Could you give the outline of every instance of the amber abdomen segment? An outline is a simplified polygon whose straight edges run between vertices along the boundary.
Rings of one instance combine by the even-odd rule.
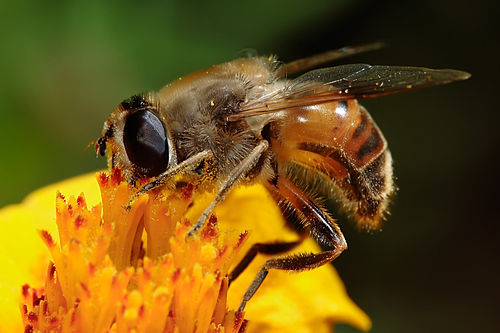
[[[393,190],[392,171],[392,161],[390,153],[387,148],[387,143],[380,130],[363,107],[355,100],[334,102],[288,110],[285,120],[273,125],[278,134],[271,140],[278,162],[293,162],[320,173],[332,184],[332,188],[344,199],[344,207],[353,214],[360,227],[370,229],[375,229],[379,228],[380,221],[386,210],[389,198]]]

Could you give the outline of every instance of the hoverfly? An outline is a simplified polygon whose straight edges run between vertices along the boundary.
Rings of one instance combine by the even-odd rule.
[[[378,229],[394,188],[391,156],[384,136],[364,107],[356,100],[380,96],[467,79],[469,74],[458,70],[357,64],[343,65],[312,70],[293,79],[287,77],[348,55],[379,47],[369,43],[364,46],[345,48],[284,64],[279,63],[274,57],[248,57],[216,65],[178,79],[158,91],[134,96],[122,102],[105,123],[102,136],[95,145],[96,152],[103,157],[107,150],[111,167],[119,167],[130,184],[145,176],[154,178],[138,191],[136,196],[172,182],[177,175],[193,174],[215,191],[215,197],[199,218],[190,233],[198,232],[218,204],[239,184],[261,182],[284,210],[288,210],[287,219],[294,219],[302,234],[311,234],[326,250],[320,253],[271,259],[266,262],[247,291],[240,307],[241,311],[263,281],[270,269],[295,270],[311,269],[333,261],[347,246],[343,235],[335,221],[326,210],[300,188],[291,165],[297,165],[319,175],[340,195],[343,204],[361,228]],[[231,274],[230,280],[235,279],[258,253],[274,254],[285,252],[298,245],[298,241],[289,243],[255,244]]]

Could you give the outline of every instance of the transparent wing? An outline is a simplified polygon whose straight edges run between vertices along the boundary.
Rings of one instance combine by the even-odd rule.
[[[308,57],[292,61],[283,65],[278,69],[277,74],[279,77],[283,77],[300,72],[304,72],[309,69],[328,63],[347,57],[358,54],[383,48],[385,44],[381,42],[374,42],[351,46],[346,46],[335,50],[331,50]]]
[[[314,70],[306,73],[291,81],[287,86],[271,95],[249,102],[242,106],[241,112],[231,117],[230,120],[238,119],[265,113],[281,111],[290,108],[307,106],[336,101],[367,98],[375,97],[444,84],[469,78],[470,74],[462,71],[447,69],[434,69],[400,66],[373,66],[365,64],[351,64]]]

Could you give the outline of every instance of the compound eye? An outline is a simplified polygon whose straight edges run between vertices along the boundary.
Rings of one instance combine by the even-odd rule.
[[[143,174],[150,177],[156,176],[166,170],[169,162],[169,150],[167,136],[165,128],[160,119],[152,112],[148,110],[140,110],[128,116],[124,129],[123,140],[126,152],[129,159],[139,170]]]

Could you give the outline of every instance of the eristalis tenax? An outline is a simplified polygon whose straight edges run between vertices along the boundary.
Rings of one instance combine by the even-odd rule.
[[[178,175],[189,174],[215,193],[214,199],[201,215],[189,234],[197,233],[216,206],[238,185],[259,182],[265,186],[301,234],[313,236],[325,249],[322,253],[288,256],[267,260],[247,291],[239,309],[241,311],[263,281],[270,269],[293,270],[308,270],[331,262],[348,246],[334,218],[300,185],[301,168],[318,175],[337,193],[342,205],[353,217],[359,227],[370,230],[379,229],[391,196],[394,192],[392,158],[384,136],[367,111],[357,100],[449,83],[466,79],[471,75],[458,70],[359,64],[343,65],[312,70],[295,78],[291,76],[345,56],[379,47],[376,43],[355,47],[348,47],[284,64],[273,57],[247,57],[216,65],[180,78],[158,91],[134,96],[122,102],[105,123],[102,136],[95,145],[98,155],[108,154],[110,167],[120,169],[129,183],[133,184],[142,177],[151,177],[151,181],[137,191],[136,197],[153,189],[171,184]],[[263,244],[255,245],[231,274],[230,280],[235,280],[257,253],[275,254],[289,251],[299,242]]]

